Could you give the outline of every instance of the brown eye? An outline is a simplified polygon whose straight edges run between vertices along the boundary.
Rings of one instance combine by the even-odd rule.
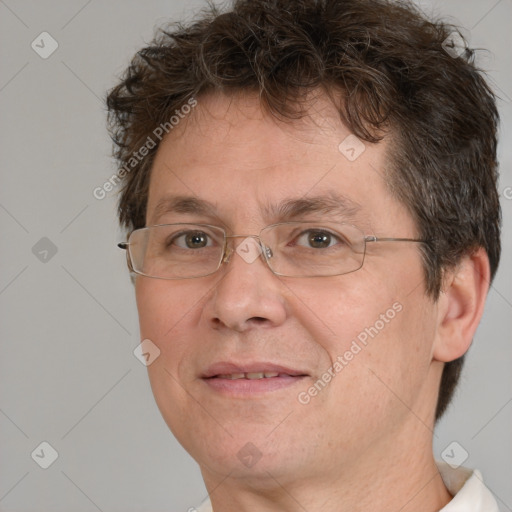
[[[168,244],[170,246],[175,245],[183,249],[200,249],[211,245],[210,238],[208,234],[202,231],[186,231],[178,234],[172,237]]]
[[[321,249],[325,249],[333,246],[343,241],[339,237],[328,231],[324,230],[320,230],[309,230],[304,232],[298,237],[296,241],[296,245],[303,246],[307,248]]]
[[[331,235],[327,233],[321,232],[314,232],[309,235],[308,240],[309,244],[313,247],[318,248],[324,248],[329,247],[331,240]]]
[[[185,239],[186,241],[187,247],[192,248],[197,248],[197,247],[201,248],[206,246],[208,242],[206,233],[197,232],[191,233],[186,235]]]

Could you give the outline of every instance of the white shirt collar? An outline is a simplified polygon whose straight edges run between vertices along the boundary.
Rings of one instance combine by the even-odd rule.
[[[497,504],[491,492],[487,489],[483,483],[481,473],[477,470],[471,470],[461,467],[455,469],[443,462],[437,461],[437,465],[444,483],[453,498],[446,506],[442,508],[439,512],[499,512]],[[197,508],[197,512],[213,512],[209,498]]]
[[[461,467],[455,469],[446,463],[437,461],[438,468],[444,483],[453,498],[440,512],[499,512],[498,506],[494,497],[484,484],[482,478],[481,473],[477,470],[471,470]]]

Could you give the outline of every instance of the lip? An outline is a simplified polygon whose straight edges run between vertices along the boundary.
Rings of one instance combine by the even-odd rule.
[[[301,381],[308,376],[307,372],[271,362],[253,362],[249,363],[219,362],[210,366],[201,377],[203,381],[213,390],[219,393],[226,394],[232,397],[241,397],[246,398],[253,395],[258,395],[278,390],[292,386]],[[231,379],[224,376],[237,373],[277,373],[278,375],[274,377],[266,377],[258,379]]]

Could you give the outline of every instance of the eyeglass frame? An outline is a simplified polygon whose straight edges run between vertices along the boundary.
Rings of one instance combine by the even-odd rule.
[[[208,224],[198,223],[180,223],[158,224],[135,229],[128,234],[127,242],[119,242],[116,246],[126,251],[127,259],[127,264],[130,272],[146,277],[157,279],[170,280],[193,279],[210,276],[217,272],[223,264],[228,263],[232,255],[236,250],[228,246],[228,239],[233,238],[256,238],[267,266],[274,275],[285,277],[299,277],[299,276],[291,276],[277,272],[271,267],[267,250],[272,248],[266,246],[261,239],[261,235],[264,230],[275,226],[289,224],[303,224],[310,223],[315,224],[319,221],[312,221],[290,221],[271,224],[261,229],[259,235],[249,234],[240,234],[228,235],[223,227]],[[145,229],[162,226],[172,226],[175,225],[187,225],[217,229],[223,231],[223,249],[217,267],[213,271],[203,275],[188,277],[168,277],[150,276],[134,269],[129,247],[130,246],[129,239],[134,232]],[[359,270],[363,267],[366,255],[366,243],[371,242],[406,242],[430,244],[432,240],[417,239],[413,238],[389,237],[378,237],[374,235],[365,235],[363,231],[355,225],[343,222],[338,224],[350,226],[361,233],[363,237],[363,254],[360,266],[353,270],[337,274],[327,275],[318,275],[300,276],[305,278],[318,277],[333,277],[348,274]]]

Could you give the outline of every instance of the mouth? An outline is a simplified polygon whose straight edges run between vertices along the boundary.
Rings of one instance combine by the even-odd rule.
[[[305,378],[309,375],[301,370],[289,368],[284,366],[266,362],[245,364],[238,364],[222,362],[211,365],[201,377],[208,387],[216,392],[233,396],[245,397],[279,390],[293,385]]]
[[[217,378],[234,380],[241,379],[256,380],[265,378],[265,379],[277,377],[283,377],[289,375],[277,372],[249,372],[245,373],[241,373],[221,374],[211,377],[213,378]]]

